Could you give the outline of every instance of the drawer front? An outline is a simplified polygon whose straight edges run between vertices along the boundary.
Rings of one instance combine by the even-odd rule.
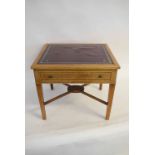
[[[50,71],[40,71],[39,73],[39,77],[42,82],[56,82],[61,83],[66,82],[70,83],[72,82],[74,83],[83,82],[81,83],[86,82],[86,83],[93,82],[110,82],[112,79],[112,72],[109,71],[105,72],[90,72],[92,71],[88,72],[89,71],[85,72],[63,72],[59,71],[61,72],[52,71],[54,72]]]

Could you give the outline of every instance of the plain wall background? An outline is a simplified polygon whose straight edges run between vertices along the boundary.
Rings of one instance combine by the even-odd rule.
[[[26,129],[27,143],[26,147],[29,153],[43,151],[44,149],[48,151],[46,147],[47,143],[51,145],[53,137],[54,137],[52,133],[56,133],[61,130],[64,133],[74,127],[76,129],[80,127],[89,129],[93,129],[100,126],[102,123],[103,131],[99,132],[97,131],[95,135],[99,135],[105,132],[105,135],[111,135],[108,137],[109,143],[106,141],[101,143],[101,148],[100,148],[90,141],[95,147],[93,150],[100,151],[101,155],[104,150],[107,155],[110,155],[114,153],[108,154],[107,152],[115,151],[120,155],[123,150],[123,155],[128,154],[128,125],[127,127],[128,121],[128,0],[43,0],[26,0],[26,69]],[[30,68],[35,58],[38,54],[45,43],[108,43],[119,63],[121,67],[118,73],[117,85],[115,93],[114,102],[119,104],[114,104],[112,112],[112,119],[107,123],[103,118],[103,106],[94,103],[94,100],[89,100],[88,98],[78,95],[71,95],[56,102],[58,104],[50,104],[47,109],[48,121],[43,122],[40,117],[40,112],[34,79],[33,72]],[[86,88],[100,97],[102,97],[103,92],[104,98],[107,92],[107,88],[103,87],[103,91],[101,92],[96,91],[95,86],[89,86]],[[66,135],[67,138],[63,138],[60,133],[55,135],[58,143],[68,141],[68,138],[75,136],[73,130],[71,136]],[[59,93],[65,90],[63,86],[56,85],[56,90],[51,94]],[[113,135],[109,134],[109,129],[112,131],[116,131],[116,127],[123,131],[115,134],[116,138],[114,141]],[[73,147],[70,146],[62,148],[61,145],[54,152],[60,151],[62,152],[67,148],[73,148],[70,154],[75,151]],[[48,86],[45,90],[45,94],[50,97],[51,93]],[[118,144],[115,150],[111,150],[110,146],[113,145]],[[96,114],[101,114],[101,117],[95,115],[92,111],[96,111]],[[79,151],[83,152],[83,148],[81,151],[81,145],[79,145]],[[110,126],[107,132],[105,130],[108,125]],[[47,139],[52,138],[45,143],[44,139]],[[74,121],[71,116],[75,114]],[[105,137],[101,136],[101,140],[105,139]],[[39,139],[42,134],[43,140]],[[123,133],[125,133],[125,137],[122,138]],[[68,104],[61,104],[62,101]],[[105,142],[105,149],[102,147]],[[125,125],[125,130],[121,127]],[[79,132],[83,133],[83,128]],[[50,146],[53,152],[54,148]],[[83,106],[83,102],[87,104]],[[85,146],[89,146],[88,142]],[[43,146],[38,149],[38,146]],[[120,126],[118,128],[114,125]],[[56,145],[55,141],[52,142]],[[91,153],[92,150],[88,149]],[[99,138],[96,139],[98,142]],[[86,103],[88,102],[93,104]],[[84,137],[85,135],[80,136]]]

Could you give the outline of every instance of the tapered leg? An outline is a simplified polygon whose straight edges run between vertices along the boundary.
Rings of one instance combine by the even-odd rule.
[[[38,96],[39,101],[41,110],[42,118],[44,120],[46,120],[46,114],[44,102],[43,96],[42,85],[43,84],[36,84]]]
[[[102,90],[102,84],[99,84],[99,90]]]
[[[115,88],[115,84],[109,84],[109,88],[108,101],[107,109],[106,114],[106,120],[109,120],[112,106],[113,97]]]
[[[53,84],[50,84],[51,90],[55,89],[53,88]]]

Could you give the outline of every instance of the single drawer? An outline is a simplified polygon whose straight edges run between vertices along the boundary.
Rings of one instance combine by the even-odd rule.
[[[92,80],[89,82],[93,81],[97,81],[96,82],[101,80],[102,82],[102,80],[106,81],[110,81],[112,77],[112,72],[90,72],[92,71],[88,72],[89,71],[85,72],[60,72],[52,71],[54,72],[50,71],[40,71],[39,74],[40,79],[44,81],[48,81],[51,80],[49,81],[60,82],[66,80],[67,83],[67,79],[68,80],[72,82],[73,81],[78,82],[88,80],[86,81]]]

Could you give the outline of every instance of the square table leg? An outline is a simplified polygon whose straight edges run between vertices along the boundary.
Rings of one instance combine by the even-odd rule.
[[[109,89],[108,98],[108,102],[106,114],[106,120],[109,120],[112,107],[113,95],[114,97],[115,84],[109,84]]]
[[[102,90],[102,84],[103,83],[99,84],[99,90]]]
[[[50,84],[51,90],[53,90],[54,89],[53,84]]]
[[[46,120],[46,112],[45,108],[43,95],[42,84],[36,84],[37,92],[40,105],[42,117],[43,120]]]

